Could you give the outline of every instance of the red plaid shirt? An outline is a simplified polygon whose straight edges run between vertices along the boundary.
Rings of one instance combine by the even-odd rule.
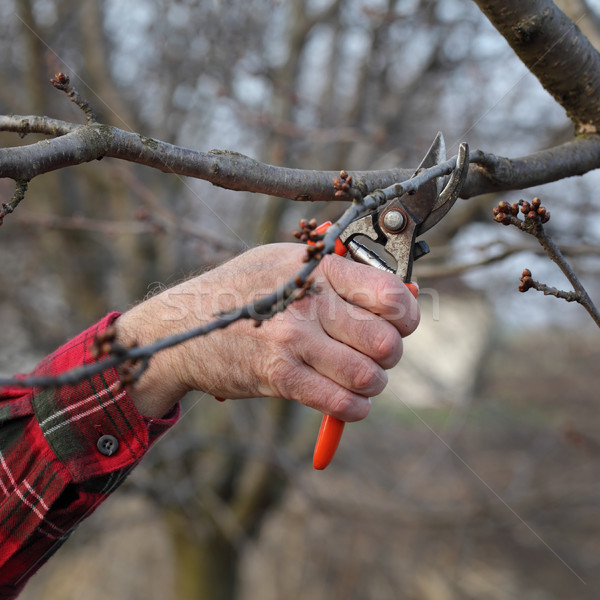
[[[0,599],[16,597],[28,579],[56,550],[69,536],[76,526],[115,490],[138,463],[155,440],[177,421],[179,408],[162,420],[147,418],[139,413],[125,390],[120,389],[118,375],[114,367],[72,386],[52,390],[13,388],[0,389]],[[120,315],[113,313],[60,348],[36,367],[34,374],[56,374],[93,361],[90,346],[96,333],[101,332]],[[98,442],[102,436],[109,441],[111,455]]]

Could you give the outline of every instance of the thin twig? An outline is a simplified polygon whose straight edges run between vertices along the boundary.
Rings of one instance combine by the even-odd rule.
[[[16,183],[16,188],[14,193],[9,203],[3,203],[0,209],[0,225],[2,225],[4,217],[12,213],[22,200],[23,200],[28,187],[29,181],[27,180],[18,180]]]
[[[50,79],[50,83],[57,89],[66,93],[70,100],[82,110],[86,117],[86,122],[89,124],[96,122],[96,117],[90,105],[81,96],[75,88],[70,82],[70,78],[62,72],[55,74],[55,78]]]
[[[539,198],[534,198],[531,203],[522,200],[511,205],[502,200],[494,210],[494,216],[495,220],[505,225],[513,225],[536,238],[549,258],[558,266],[574,289],[574,293],[554,289],[531,279],[531,273],[527,268],[523,273],[519,290],[524,292],[531,288],[541,291],[546,295],[550,295],[570,301],[575,301],[582,305],[597,325],[600,327],[600,312],[593,302],[571,265],[566,259],[559,248],[545,231],[544,224],[550,220],[550,213],[541,204]],[[523,220],[519,218],[519,212],[525,216]]]
[[[578,292],[572,291],[568,292],[542,283],[535,280],[531,279],[528,285],[532,288],[543,293],[544,295],[553,296],[557,298],[563,299],[568,302],[576,302],[581,303],[582,297]]]
[[[535,236],[544,249],[546,253],[550,258],[561,270],[573,287],[576,293],[575,301],[582,305],[592,318],[598,327],[600,327],[600,312],[590,297],[587,291],[574,271],[558,247],[540,224],[537,233]],[[563,298],[563,295],[559,295],[558,298]]]

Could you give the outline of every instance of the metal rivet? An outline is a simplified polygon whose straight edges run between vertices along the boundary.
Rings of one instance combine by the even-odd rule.
[[[112,435],[107,434],[102,436],[98,439],[97,446],[100,453],[105,456],[110,456],[114,455],[118,451],[119,443],[116,437]]]
[[[400,231],[404,226],[406,220],[404,216],[400,211],[396,210],[390,210],[384,214],[383,219],[383,223],[384,227],[390,231]]]

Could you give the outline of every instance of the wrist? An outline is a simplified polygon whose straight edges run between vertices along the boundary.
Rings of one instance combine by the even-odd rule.
[[[163,350],[153,355],[150,359],[147,367],[136,382],[127,387],[130,396],[140,413],[150,418],[161,418],[191,389],[184,384],[184,380],[180,375],[181,371],[180,346]],[[134,344],[140,346],[150,344],[163,337],[169,335],[167,328],[163,327],[160,321],[152,318],[151,300],[139,305],[119,317],[115,322],[115,326],[117,334],[116,341],[123,346]]]

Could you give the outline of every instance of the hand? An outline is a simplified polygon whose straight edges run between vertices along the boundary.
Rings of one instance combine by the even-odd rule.
[[[381,393],[387,382],[386,370],[398,363],[402,353],[402,338],[415,330],[419,319],[418,305],[407,288],[396,276],[337,256],[326,256],[314,273],[314,291],[258,327],[251,321],[239,321],[228,327],[157,354],[131,394],[139,409],[149,416],[160,417],[190,389],[199,389],[218,397],[237,398],[272,396],[295,400],[346,421],[360,420],[368,414],[371,396]],[[207,273],[178,285],[146,301],[120,317],[117,322],[118,340],[142,344],[210,321],[217,312],[243,305],[275,289],[299,271],[306,247],[298,244],[272,244],[253,249]]]

